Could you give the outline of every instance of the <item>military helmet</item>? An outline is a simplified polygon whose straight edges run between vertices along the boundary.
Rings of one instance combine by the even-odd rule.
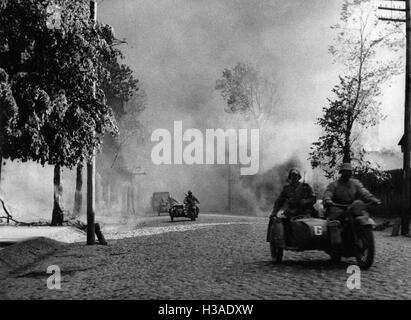
[[[192,195],[192,193],[189,189],[188,194],[188,195]]]
[[[352,165],[349,163],[343,163],[340,167],[339,172],[341,173],[343,171],[350,171],[352,172],[353,170]]]
[[[294,174],[295,174],[299,177],[299,181],[302,177],[298,169],[294,168],[293,168],[289,171],[288,178],[289,179],[291,179],[291,175]]]

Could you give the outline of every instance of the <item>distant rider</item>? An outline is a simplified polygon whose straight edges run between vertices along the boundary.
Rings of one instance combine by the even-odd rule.
[[[199,200],[194,196],[190,190],[189,190],[184,200],[184,204],[186,205],[193,204],[195,205],[196,203],[200,204]]]
[[[191,191],[188,191],[186,196],[184,200],[184,203],[189,213],[190,211],[190,209],[192,208],[196,209],[195,210],[197,216],[199,212],[199,209],[197,205],[195,204],[200,204],[199,200],[193,195]]]
[[[272,212],[270,216],[267,234],[267,242],[270,242],[270,230],[274,219],[277,218],[282,218],[285,226],[290,232],[289,225],[292,217],[300,215],[312,215],[314,211],[313,205],[316,203],[316,197],[310,185],[304,182],[300,182],[301,178],[300,171],[294,168],[289,171],[288,178],[289,183],[284,186],[279,196],[275,202]],[[277,217],[277,214],[284,205],[287,206],[283,214],[281,217]]]
[[[382,203],[378,199],[366,189],[360,181],[352,177],[353,170],[350,163],[343,163],[339,172],[341,175],[339,179],[329,184],[326,189],[323,198],[323,204],[327,211],[327,218],[330,220],[338,220],[346,210],[346,209],[333,205],[338,204],[349,205],[348,208],[352,212],[354,216],[364,215],[365,207],[365,202],[373,203],[378,205]]]

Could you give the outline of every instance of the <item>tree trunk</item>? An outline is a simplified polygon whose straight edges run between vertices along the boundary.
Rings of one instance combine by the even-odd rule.
[[[127,211],[126,215],[128,216],[130,215],[131,205],[130,187],[128,184],[127,189]]]
[[[343,151],[343,162],[346,163],[350,163],[351,161],[351,146],[350,137],[350,133],[348,133],[347,132],[345,140],[346,139]]]
[[[77,166],[76,175],[76,186],[74,202],[73,214],[73,218],[77,218],[81,214],[82,206],[82,199],[83,199],[82,195],[83,175],[83,163],[79,163]]]
[[[108,210],[111,210],[111,196],[112,198],[111,189],[111,185],[109,182],[106,186],[106,193],[107,191],[106,196],[106,206]]]
[[[351,157],[349,148],[347,152],[347,150],[344,150],[343,162],[346,163],[350,163],[351,161]]]
[[[61,170],[60,165],[55,165],[54,170],[54,180],[53,178],[54,186],[54,200],[51,225],[55,226],[58,225],[62,225],[63,221],[62,197],[63,189],[61,183]]]
[[[135,204],[134,189],[135,189],[133,183],[131,186],[131,211],[134,216],[136,213],[135,208]]]
[[[122,191],[120,196],[121,198],[121,213],[124,217],[127,213],[127,188],[125,187],[121,187],[121,191]]]

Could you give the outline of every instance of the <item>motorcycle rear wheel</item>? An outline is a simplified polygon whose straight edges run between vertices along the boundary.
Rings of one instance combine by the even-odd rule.
[[[372,228],[369,226],[365,227],[360,227],[359,231],[357,235],[359,244],[357,244],[357,253],[355,257],[358,265],[360,268],[365,270],[370,268],[374,261],[375,251],[375,243]]]

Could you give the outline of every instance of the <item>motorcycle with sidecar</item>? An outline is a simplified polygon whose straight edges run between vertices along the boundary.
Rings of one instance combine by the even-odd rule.
[[[284,209],[279,211],[276,216],[272,217],[272,221],[268,236],[272,258],[275,263],[281,263],[283,258],[284,250],[290,250],[299,252],[309,250],[317,250],[324,251],[329,254],[333,262],[339,262],[342,257],[355,257],[358,266],[363,269],[369,269],[373,263],[375,252],[375,243],[373,233],[374,220],[369,217],[367,210],[360,216],[354,216],[349,208],[349,205],[334,203],[331,205],[345,209],[342,217],[337,220],[329,220],[322,218],[315,218],[303,216],[298,216],[288,219],[281,215]],[[370,205],[366,203],[366,207]]]
[[[174,220],[174,218],[179,217],[186,217],[192,220],[193,221],[195,221],[198,216],[199,209],[197,205],[193,204],[185,204],[187,205],[179,204],[175,204],[169,209],[169,213],[172,223]]]

